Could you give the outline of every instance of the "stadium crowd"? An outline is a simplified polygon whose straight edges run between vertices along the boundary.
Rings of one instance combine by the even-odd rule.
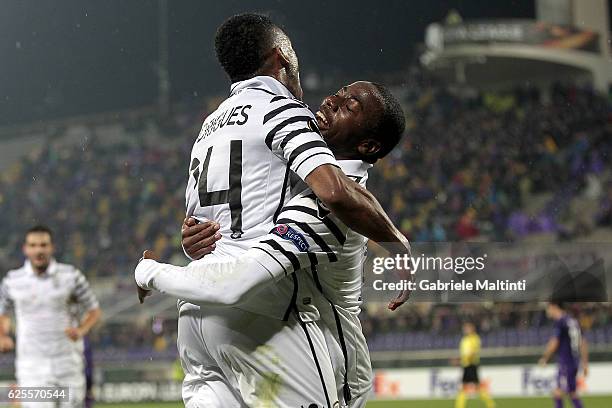
[[[610,225],[612,186],[609,176],[612,145],[612,110],[609,102],[588,88],[555,85],[549,95],[542,95],[536,90],[518,89],[513,93],[503,95],[476,93],[461,97],[452,94],[444,87],[429,83],[418,76],[404,88],[411,90],[405,97],[409,128],[401,149],[397,150],[374,171],[370,185],[383,204],[408,237],[419,242],[453,241],[475,239],[498,241],[518,240],[530,234],[546,232],[556,234],[562,240],[586,232],[566,220],[580,218],[583,226]],[[568,213],[570,200],[580,194],[588,194],[590,199],[601,201],[600,209],[583,219]],[[528,197],[546,192],[551,196],[542,208],[532,211],[528,206]]]
[[[610,102],[588,88],[556,85],[547,94],[525,88],[506,94],[451,92],[415,70],[396,92],[403,99],[408,120],[407,134],[399,148],[373,170],[369,185],[393,219],[411,240],[422,242],[477,239],[496,241],[519,240],[532,233],[550,232],[560,239],[570,239],[597,226],[612,226],[612,187],[609,156],[612,146],[612,111]],[[45,223],[55,230],[60,259],[79,266],[93,281],[100,277],[128,277],[142,248],[152,248],[161,258],[176,263],[186,262],[180,248],[180,224],[184,215],[184,192],[189,151],[203,116],[194,113],[177,115],[168,123],[159,124],[151,117],[120,121],[110,126],[115,142],[107,142],[108,126],[81,125],[55,129],[49,142],[2,172],[0,180],[0,267],[3,272],[22,263],[20,248],[23,231],[34,223]],[[462,314],[449,307],[421,308],[413,305],[392,320],[373,309],[364,312],[364,331],[369,335],[408,331],[457,332]],[[541,327],[544,319],[541,313],[507,309],[502,306],[480,310],[483,331],[506,327]],[[131,346],[152,345],[164,350],[173,340],[172,325],[165,325],[163,331],[141,339],[116,330],[104,329],[94,337],[99,345],[124,344]],[[581,214],[581,223],[567,224],[570,201],[581,195],[599,203],[592,213]],[[546,193],[549,199],[536,213],[528,208],[530,196]],[[590,318],[595,325],[607,325],[612,309],[599,310]],[[67,132],[76,134],[79,142],[68,145],[54,142]]]

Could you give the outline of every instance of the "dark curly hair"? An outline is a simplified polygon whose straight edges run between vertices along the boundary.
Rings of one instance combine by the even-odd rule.
[[[399,142],[403,135],[405,128],[405,117],[404,112],[399,102],[387,87],[379,83],[372,83],[376,88],[381,98],[383,106],[383,111],[372,131],[371,135],[377,139],[381,144],[381,148],[376,157],[377,159],[385,157]]]
[[[215,38],[215,47],[217,58],[232,82],[241,81],[253,77],[265,62],[265,53],[270,47],[274,32],[278,28],[268,17],[258,14],[247,13],[233,16],[228,19],[218,28]]]

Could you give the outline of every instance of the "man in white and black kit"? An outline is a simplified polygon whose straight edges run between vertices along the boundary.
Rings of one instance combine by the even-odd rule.
[[[143,288],[154,289],[185,299],[192,300],[202,306],[234,306],[257,301],[266,285],[274,283],[281,288],[298,283],[296,302],[316,306],[333,364],[341,406],[364,407],[372,384],[372,373],[367,346],[358,317],[361,303],[362,267],[366,239],[348,228],[336,217],[328,211],[311,191],[307,190],[294,197],[283,207],[271,232],[251,249],[232,262],[206,263],[193,262],[186,269],[147,260],[139,264],[136,273],[136,280]],[[355,82],[325,99],[318,112],[323,136],[338,159],[338,163],[346,174],[364,186],[368,176],[367,171],[376,160],[385,156],[398,142],[404,129],[404,118],[400,105],[385,87],[368,82]],[[292,272],[298,272],[296,276],[286,277]],[[393,304],[391,308],[399,307],[399,302]],[[188,253],[193,253],[192,248],[186,248]]]
[[[286,34],[264,16],[248,14],[230,18],[218,30],[215,43],[218,59],[232,81],[229,97],[205,121],[192,151],[186,197],[187,215],[203,220],[219,221],[222,239],[216,243],[216,251],[199,262],[231,262],[252,246],[273,227],[274,221],[289,198],[289,183],[291,172],[296,173],[331,211],[348,226],[378,242],[401,243],[407,252],[408,242],[392,224],[374,197],[340,170],[333,155],[320,135],[315,117],[299,100],[302,96],[296,55]],[[211,309],[185,304],[180,306],[178,347],[186,374],[183,391],[184,400],[189,407],[273,406],[278,407],[333,407],[337,401],[333,372],[328,358],[318,357],[327,353],[324,336],[312,315],[295,313],[291,306],[293,296],[286,297],[280,288],[270,287],[258,300],[232,308]]]
[[[23,267],[9,271],[2,281],[0,288],[0,351],[8,351],[13,349],[13,342],[9,335],[11,321],[9,314],[14,309],[16,328],[16,358],[15,365],[17,382],[20,387],[69,387],[70,400],[60,402],[59,407],[83,407],[85,395],[85,376],[82,338],[100,318],[101,314],[98,302],[83,274],[72,265],[58,263],[53,257],[53,238],[51,230],[44,226],[34,226],[27,231],[23,247],[23,252],[27,259]],[[70,306],[77,302],[85,312],[79,324],[73,325],[74,318]],[[56,407],[55,402],[22,402],[21,407]]]

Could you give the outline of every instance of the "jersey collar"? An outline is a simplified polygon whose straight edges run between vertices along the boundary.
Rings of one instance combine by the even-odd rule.
[[[258,88],[272,93],[276,95],[280,95],[295,99],[294,95],[281,83],[273,77],[267,76],[257,76],[247,80],[236,82],[231,85],[230,92],[230,96],[235,95],[248,88]]]
[[[373,165],[369,163],[365,162],[361,160],[338,160],[337,162],[339,166],[342,170],[347,176],[362,177],[366,176],[369,170]]]
[[[56,271],[57,267],[57,263],[55,259],[53,258],[52,258],[46,271],[45,272],[46,275],[53,275]],[[36,274],[29,260],[26,260],[24,266],[25,269],[28,274],[36,275]]]

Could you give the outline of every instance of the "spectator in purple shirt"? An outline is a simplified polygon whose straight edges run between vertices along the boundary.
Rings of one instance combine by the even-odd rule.
[[[540,365],[545,365],[553,354],[557,354],[558,371],[557,380],[557,387],[554,391],[553,396],[555,404],[555,408],[563,408],[563,395],[569,396],[573,404],[574,408],[583,408],[583,404],[576,392],[578,370],[581,365],[585,378],[588,373],[588,353],[586,339],[583,338],[579,324],[575,319],[568,315],[562,302],[549,302],[546,312],[548,317],[554,321],[554,333],[547,345],[543,357],[539,360]]]

